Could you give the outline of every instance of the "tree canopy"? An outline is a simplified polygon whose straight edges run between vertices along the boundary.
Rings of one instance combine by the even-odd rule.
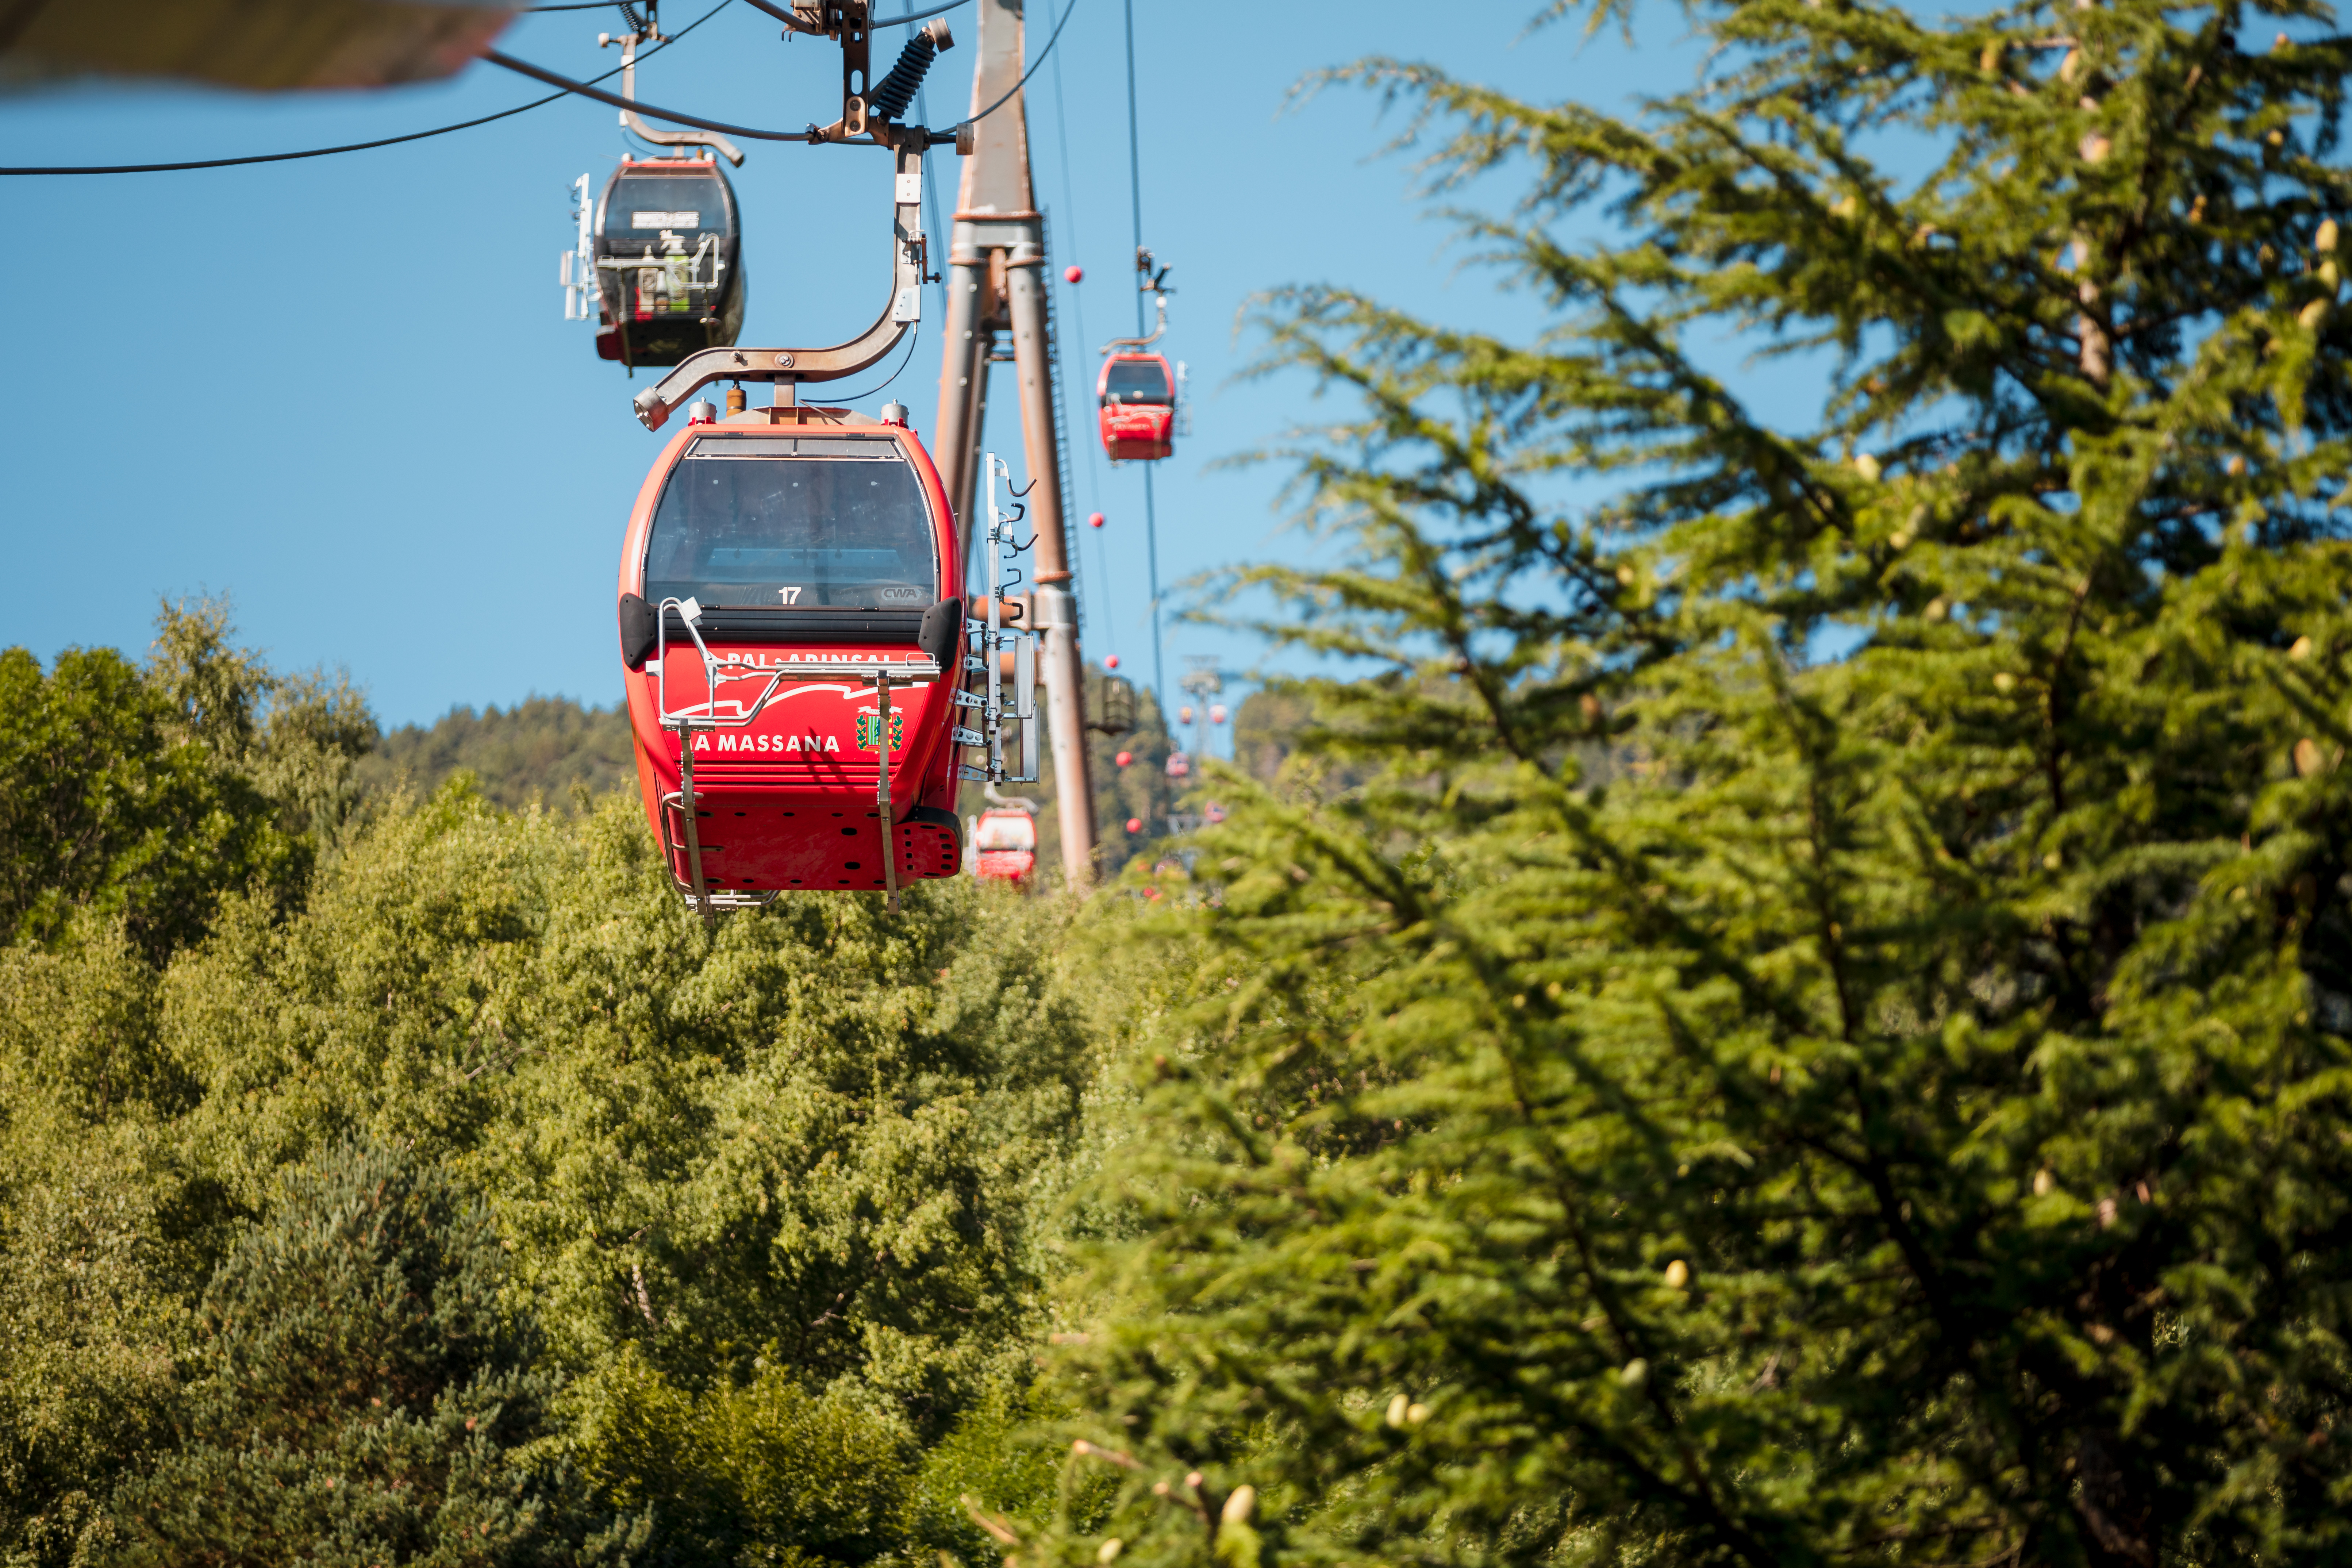
[[[1123,1172],[1143,1230],[1097,1264],[1089,1342],[1064,1352],[1125,1501],[1103,1530],[1023,1536],[1034,1550],[1184,1562],[2118,1563],[2253,1561],[2341,1550],[2345,1403],[2347,932],[2347,413],[2338,250],[2347,178],[2332,161],[2347,49],[2317,6],[2024,5],[1939,21],[1895,7],[1759,0],[1689,8],[1712,55],[1700,85],[1631,115],[1516,100],[1423,67],[1376,60],[1338,74],[1411,105],[1440,191],[1516,175],[1517,205],[1465,230],[1545,313],[1517,340],[1457,331],[1342,289],[1293,289],[1266,302],[1270,369],[1305,369],[1361,415],[1294,447],[1313,518],[1353,544],[1341,569],[1241,573],[1286,602],[1267,637],[1385,668],[1378,678],[1311,682],[1313,748],[1373,775],[1346,794],[1256,792],[1202,847],[1219,895],[1164,920],[1163,996],[1138,1017],[1152,1090]],[[1743,399],[1721,343],[1829,367],[1816,409]],[[1587,503],[1562,479],[1609,479]]]
[[[1229,817],[1084,900],[927,882],[895,920],[867,895],[794,895],[710,931],[682,915],[634,798],[500,805],[469,774],[352,804],[373,720],[324,678],[289,683],[230,647],[218,614],[168,611],[153,657],[0,658],[0,1557],[8,1563],[588,1558],[702,1564],[1415,1568],[1668,1564],[2137,1565],[2329,1560],[2346,1549],[2352,1086],[2352,614],[2339,115],[2351,48],[2317,5],[2024,5],[1946,19],[1844,0],[1713,0],[1687,9],[1708,58],[1695,87],[1628,113],[1527,101],[1395,60],[1334,73],[1405,107],[1432,187],[1526,307],[1514,332],[1467,333],[1335,287],[1268,297],[1265,370],[1316,379],[1342,416],[1268,448],[1347,556],[1328,570],[1241,569],[1218,602],[1271,595],[1266,637],[1343,668],[1254,702],[1247,763],[1209,780]],[[1131,771],[1097,773],[1101,802],[1167,823],[1166,731],[1147,707]]]
[[[441,1171],[388,1146],[352,1140],[293,1173],[268,1222],[243,1237],[212,1278],[202,1308],[183,1443],[119,1490],[111,1510],[120,1540],[103,1560],[123,1564],[506,1563],[613,1562],[648,1533],[646,1519],[593,1521],[561,1464],[532,1463],[527,1447],[549,1432],[553,1376],[536,1362],[531,1315],[501,1310],[503,1258],[488,1208]]]
[[[268,1561],[334,1543],[327,1561],[520,1561],[608,1549],[633,1562],[827,1561],[841,1564],[971,1543],[964,1490],[1005,1506],[1054,1490],[1005,1437],[1034,1418],[1029,1390],[1096,1068],[1084,998],[1057,967],[1066,909],[969,881],[909,889],[895,920],[874,900],[808,896],[709,932],[682,916],[633,795],[607,795],[580,815],[500,810],[459,776],[425,799],[394,790],[305,846],[300,878],[214,880],[210,906],[172,946],[142,944],[130,915],[90,899],[45,937],[0,946],[0,1562]],[[223,777],[263,743],[233,731],[193,744]],[[154,715],[159,679],[122,661],[118,707]],[[294,845],[280,805],[256,784],[248,821]],[[278,680],[248,658],[244,690]]]
[[[0,917],[16,941],[54,939],[78,913],[119,920],[150,956],[160,956],[202,934],[221,895],[257,887],[282,900],[295,895],[320,843],[349,812],[351,762],[372,742],[375,726],[349,684],[320,675],[279,677],[228,646],[226,605],[164,604],[149,663],[136,667],[111,649],[68,649],[47,673],[21,647],[0,651]]]

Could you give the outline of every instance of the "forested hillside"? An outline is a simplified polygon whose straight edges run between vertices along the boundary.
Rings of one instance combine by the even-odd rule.
[[[428,795],[460,769],[473,773],[482,796],[499,806],[515,810],[538,800],[552,810],[572,811],[610,791],[635,785],[626,717],[622,706],[590,707],[568,698],[531,697],[508,710],[457,707],[430,726],[406,725],[386,731],[354,770],[361,789],[380,795],[402,784]]]
[[[15,1564],[779,1563],[799,1568],[1492,1568],[2243,1564],[2337,1560],[2352,1539],[2352,328],[2336,310],[2352,184],[2333,152],[2352,46],[2303,8],[2181,10],[2130,0],[1931,22],[1903,9],[1746,0],[1688,14],[1718,49],[1706,81],[1626,121],[1373,60],[1349,74],[1404,104],[1446,200],[1484,179],[1520,205],[1462,221],[1515,292],[1512,333],[1474,335],[1330,287],[1270,296],[1255,322],[1274,371],[1316,379],[1339,413],[1276,444],[1337,563],[1239,568],[1204,598],[1278,604],[1263,635],[1344,672],[1254,698],[1214,790],[1230,818],[1079,893],[921,883],[893,919],[876,895],[797,894],[708,930],[682,911],[629,795],[510,809],[468,781],[361,795],[378,727],[348,689],[263,668],[211,608],[166,609],[150,653],[0,654],[0,1562]],[[1712,358],[1724,343],[1801,353],[1822,395],[1754,409]],[[1132,809],[1168,804],[1150,772],[1097,781]],[[1562,500],[1568,470],[1612,481],[1601,500]]]

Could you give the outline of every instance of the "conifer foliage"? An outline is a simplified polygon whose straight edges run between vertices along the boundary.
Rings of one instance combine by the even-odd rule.
[[[1315,686],[1323,752],[1381,773],[1342,796],[1258,795],[1210,842],[1220,897],[1162,921],[1168,1009],[1139,1014],[1150,1100],[1122,1171],[1145,1233],[1107,1258],[1069,1374],[1093,1415],[1082,1450],[1128,1489],[1103,1536],[1039,1522],[1020,1551],[1108,1563],[2156,1563],[2316,1559],[2347,1545],[2352,1044],[2347,484],[2352,434],[2338,247],[2352,191],[2332,161],[2348,47],[2313,5],[2028,4],[1950,20],[1847,0],[1740,0],[1689,7],[1714,56],[1699,87],[1633,115],[1526,102],[1393,61],[1343,73],[1415,106],[1441,188],[1517,172],[1523,205],[1467,226],[1544,314],[1517,341],[1439,329],[1360,295],[1302,289],[1268,305],[1273,358],[1362,402],[1360,418],[1297,449],[1315,517],[1355,543],[1344,570],[1247,574],[1297,606],[1272,636],[1387,667],[1383,679]],[[1831,365],[1817,408],[1790,395],[1816,371],[1791,367],[1760,407],[1726,367],[1747,349]],[[1563,500],[1563,474],[1608,481],[1606,501]]]
[[[121,1543],[112,1560],[125,1564],[499,1564],[607,1560],[627,1542],[629,1529],[606,1530],[589,1543],[562,1470],[525,1458],[523,1446],[547,1434],[551,1375],[534,1365],[534,1336],[501,1309],[502,1257],[488,1208],[442,1172],[386,1145],[352,1141],[290,1177],[284,1204],[231,1253],[207,1290],[187,1441],[121,1490],[113,1511]]]

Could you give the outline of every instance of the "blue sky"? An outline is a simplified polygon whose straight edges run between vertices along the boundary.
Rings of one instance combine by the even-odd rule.
[[[658,440],[633,420],[625,373],[595,358],[589,327],[562,320],[556,259],[571,240],[566,186],[584,171],[600,183],[627,145],[610,108],[574,100],[449,137],[337,158],[179,174],[0,181],[12,212],[0,279],[16,311],[0,420],[0,529],[22,577],[0,636],[47,658],[72,644],[143,648],[158,595],[229,593],[243,637],[283,667],[346,666],[389,724],[546,692],[608,703],[620,694],[612,608],[621,527]],[[1257,347],[1236,321],[1252,293],[1288,283],[1339,282],[1460,325],[1528,331],[1531,304],[1496,291],[1413,196],[1410,157],[1376,155],[1400,120],[1352,88],[1285,108],[1291,86],[1316,69],[1378,53],[1430,62],[1521,94],[1612,105],[1686,84],[1695,60],[1674,11],[1657,7],[1637,51],[1567,25],[1523,37],[1531,2],[1297,4],[1240,10],[1141,0],[1136,5],[1144,241],[1174,267],[1169,353],[1191,365],[1194,434],[1157,472],[1160,579],[1176,608],[1184,578],[1229,563],[1308,554],[1279,508],[1282,470],[1217,465],[1321,411],[1297,380],[1234,381]],[[0,100],[10,163],[152,162],[333,144],[457,121],[537,97],[535,85],[481,63],[449,82],[383,92],[266,99],[172,87],[79,87]],[[1057,302],[1065,336],[1088,347],[1132,329],[1127,86],[1122,0],[1076,0],[1066,33],[1028,94],[1034,163],[1058,255],[1088,275]],[[862,328],[880,305],[887,163],[874,151],[751,143],[735,182],[747,218],[748,342],[825,343]],[[740,123],[792,128],[837,112],[837,55],[737,2],[640,73],[643,97]],[[1089,656],[1149,678],[1141,468],[1111,469],[1094,447],[1088,384],[1072,384],[1073,501]],[[581,78],[618,63],[594,42],[616,11],[529,16],[501,40],[506,51]],[[1245,669],[1262,656],[1246,637],[1168,621],[1169,684],[1192,654]],[[927,89],[932,123],[959,120],[969,103],[972,8]],[[890,391],[930,429],[939,364],[935,290],[912,361]],[[1020,466],[1007,366],[990,442]],[[951,203],[957,160],[934,153],[934,190]],[[709,0],[668,0],[670,31],[704,14]],[[1033,54],[1059,6],[1039,0],[1029,27]],[[877,69],[905,34],[877,39]]]

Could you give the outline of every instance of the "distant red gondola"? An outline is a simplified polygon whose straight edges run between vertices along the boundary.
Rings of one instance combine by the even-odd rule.
[[[1111,460],[1159,460],[1171,456],[1179,420],[1182,374],[1165,357],[1150,350],[1167,331],[1167,268],[1158,266],[1150,249],[1139,247],[1135,257],[1139,291],[1154,299],[1158,324],[1148,336],[1113,340],[1102,348],[1106,357],[1097,383],[1099,431],[1105,449]]]
[[[1110,355],[1104,363],[1097,384],[1100,432],[1106,453],[1115,460],[1156,460],[1171,456],[1176,412],[1175,377],[1166,358],[1157,353],[1126,353]]]
[[[1000,879],[1021,885],[1034,871],[1036,860],[1037,837],[1033,816],[1018,806],[992,808],[979,815],[972,826],[972,841],[977,853],[976,875],[982,879]]]

